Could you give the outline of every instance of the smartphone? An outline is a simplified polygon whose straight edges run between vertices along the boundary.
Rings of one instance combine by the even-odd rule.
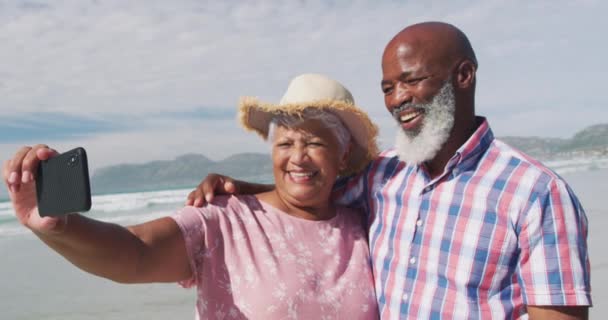
[[[59,216],[64,214],[89,211],[91,207],[91,197],[88,164],[85,148],[79,147],[43,161],[40,162],[36,175],[36,186],[39,214],[42,216]]]

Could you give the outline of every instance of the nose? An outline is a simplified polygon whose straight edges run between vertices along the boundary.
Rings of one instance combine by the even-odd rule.
[[[391,114],[394,109],[406,103],[411,103],[413,99],[413,96],[410,90],[403,84],[397,83],[394,88],[393,92],[389,95],[385,96],[385,103],[387,108]]]
[[[292,163],[296,164],[300,164],[306,161],[308,157],[307,149],[305,146],[301,145],[294,148],[293,149],[290,159]]]

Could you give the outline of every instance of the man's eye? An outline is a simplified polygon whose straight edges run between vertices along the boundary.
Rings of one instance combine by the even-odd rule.
[[[382,90],[385,95],[388,94],[390,94],[392,92],[393,88],[391,87],[383,87]]]
[[[406,80],[405,82],[408,84],[413,85],[417,84],[422,81],[428,78],[429,77],[420,77],[416,78],[411,78]]]

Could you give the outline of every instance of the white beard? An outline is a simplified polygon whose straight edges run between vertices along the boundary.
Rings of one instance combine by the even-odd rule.
[[[448,139],[454,124],[455,102],[453,86],[448,79],[442,87],[429,103],[411,105],[417,108],[425,109],[424,119],[419,132],[407,132],[398,126],[395,148],[398,156],[401,161],[410,164],[419,164],[434,158]]]

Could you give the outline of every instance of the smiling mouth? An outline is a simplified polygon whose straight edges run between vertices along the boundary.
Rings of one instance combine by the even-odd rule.
[[[422,110],[413,110],[400,115],[399,116],[398,118],[401,123],[407,123],[411,122],[416,119],[424,113]]]
[[[316,176],[318,172],[316,171],[301,171],[297,172],[295,171],[287,171],[288,174],[293,181],[300,182],[304,182],[309,180]]]

